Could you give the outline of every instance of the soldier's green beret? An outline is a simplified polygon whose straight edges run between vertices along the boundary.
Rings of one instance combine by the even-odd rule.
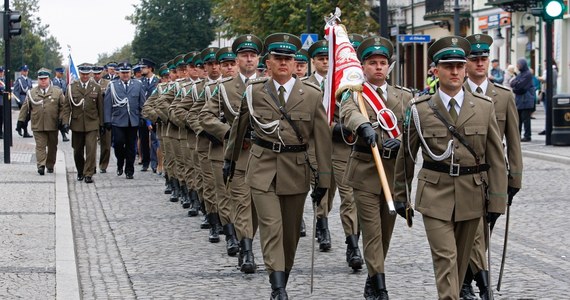
[[[311,58],[313,58],[319,55],[323,55],[328,56],[329,49],[327,40],[319,40],[311,45],[308,51],[309,54]]]
[[[176,66],[174,62],[174,59],[167,62],[167,67],[171,70],[177,69],[176,68]]]
[[[309,55],[307,51],[305,49],[301,49],[296,53],[295,57],[295,61],[299,63],[308,63],[309,59]]]
[[[303,46],[300,40],[297,36],[287,33],[275,33],[266,37],[264,44],[266,49],[270,54],[294,57],[297,52]]]
[[[181,54],[177,56],[173,59],[173,62],[176,67],[185,66],[186,66],[186,62],[184,58],[185,55],[183,54]]]
[[[85,73],[83,74],[91,73],[92,71],[92,65],[88,63],[83,63],[79,65],[78,64],[77,68],[80,73]]]
[[[51,74],[51,70],[50,70],[46,68],[40,68],[37,73],[37,77],[38,79],[45,78],[50,78]]]
[[[352,46],[355,50],[358,48],[364,39],[364,38],[362,35],[358,34],[349,34],[348,36]]]
[[[373,55],[381,55],[385,57],[389,60],[392,56],[394,48],[390,40],[378,36],[375,36],[364,39],[358,47],[356,51],[357,51],[357,55],[361,62],[363,62],[368,58]]]
[[[216,58],[216,52],[220,49],[217,47],[209,47],[204,49],[200,52],[201,60],[202,60],[204,64],[211,62],[214,62]]]
[[[163,77],[164,76],[168,75],[169,73],[169,69],[167,65],[165,64],[164,64],[160,66],[159,71],[159,76]]]
[[[220,63],[224,62],[225,61],[235,61],[236,59],[236,54],[232,51],[232,47],[222,47],[224,48],[220,48],[216,53],[216,60]]]
[[[189,65],[193,65],[193,60],[196,55],[199,55],[199,52],[197,51],[193,51],[188,53],[184,56],[185,63]]]
[[[476,34],[465,37],[471,45],[471,54],[467,57],[489,56],[490,48],[493,42],[493,40],[491,36],[484,34]]]
[[[250,51],[254,52],[258,54],[262,52],[263,48],[263,42],[256,36],[251,34],[242,35],[237,37],[232,44],[231,50],[236,54],[241,52]]]
[[[440,63],[451,62],[466,62],[466,57],[470,54],[471,46],[469,42],[465,38],[457,36],[449,36],[440,39],[435,42],[429,47],[428,51],[428,55],[436,64]]]

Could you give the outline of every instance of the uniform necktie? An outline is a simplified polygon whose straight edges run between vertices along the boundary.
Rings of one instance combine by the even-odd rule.
[[[324,91],[325,85],[325,83],[326,77],[323,77],[322,82],[321,80],[320,87],[321,91]]]
[[[376,90],[378,94],[384,103],[386,102],[386,100],[383,94],[383,91],[379,86]]]
[[[249,78],[246,78],[244,82],[245,85],[247,85],[249,80]]]
[[[126,90],[128,86],[128,82],[124,82],[124,84],[125,90]]]
[[[87,87],[86,83],[82,83],[82,88],[85,89],[86,89],[86,85]]]
[[[481,87],[478,86],[476,89],[476,92],[482,94],[483,94],[483,92],[481,88]]]
[[[449,109],[449,113],[453,121],[456,122],[458,115],[458,114],[455,108],[456,102],[457,101],[453,98],[451,98],[449,102],[450,107]]]
[[[285,105],[285,88],[282,86],[280,86],[278,90],[279,90],[279,96],[278,94],[280,104],[283,108]]]

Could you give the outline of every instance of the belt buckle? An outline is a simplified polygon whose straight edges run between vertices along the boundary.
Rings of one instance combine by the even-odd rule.
[[[392,151],[394,151],[390,148],[382,148],[382,157],[386,159],[390,159],[392,155]]]
[[[460,174],[460,164],[451,163],[450,166],[450,168],[449,175],[453,177],[458,177]]]
[[[278,153],[282,152],[281,151],[282,145],[281,143],[274,142],[272,145],[272,151]]]

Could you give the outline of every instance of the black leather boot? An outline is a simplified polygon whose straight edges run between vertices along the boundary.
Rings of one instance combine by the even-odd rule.
[[[324,252],[330,250],[331,248],[331,239],[330,232],[328,228],[328,218],[324,217],[320,219],[321,221],[321,226],[322,226],[321,230],[319,246],[320,251]]]
[[[460,293],[460,298],[463,300],[476,300],[478,299],[475,294],[472,286],[471,283],[473,279],[473,275],[470,267],[468,267],[465,276]]]
[[[272,291],[270,300],[288,300],[288,296],[286,290],[285,291],[286,283],[286,276],[285,272],[279,271],[275,271],[270,274],[270,280]]]
[[[182,187],[182,198],[181,203],[183,208],[186,209],[186,208],[190,208],[191,204],[191,201],[189,195],[188,188],[185,183]]]
[[[226,242],[227,254],[230,256],[236,256],[236,255],[239,251],[239,245],[236,236],[234,224],[230,223],[229,223],[223,226],[223,228]]]
[[[23,129],[24,134],[23,135],[24,138],[29,138],[33,137],[33,136],[29,134],[27,129],[25,126]]]
[[[253,240],[248,238],[245,238],[240,241],[240,249],[239,260],[238,262],[240,266],[240,271],[248,274],[255,273],[256,269],[256,265],[255,263],[254,256],[252,248],[252,244]]]
[[[482,300],[493,300],[494,298],[492,292],[493,291],[489,289],[489,285],[488,276],[489,274],[487,270],[482,270],[473,276],[479,289],[479,296],[480,296]]]
[[[217,243],[220,241],[219,234],[219,218],[217,213],[210,213],[209,215],[208,213],[208,218],[210,226],[209,241],[212,243]]]
[[[172,192],[172,184],[170,179],[168,175],[165,175],[164,177],[166,181],[165,183],[165,187],[164,194],[171,194]]]
[[[356,235],[351,235],[346,237],[347,250],[346,251],[346,259],[349,266],[350,267],[354,270],[358,270],[362,269],[363,260],[358,245],[358,236]]]
[[[365,300],[375,300],[376,298],[376,297],[370,276],[367,276],[367,278],[365,284],[363,296],[364,296]]]
[[[370,278],[374,292],[375,296],[374,300],[389,300],[388,293],[386,289],[385,278],[385,274],[383,273],[378,273],[376,274]]]
[[[300,229],[300,237],[305,237],[306,235],[306,226],[303,218],[302,221]]]
[[[188,216],[193,217],[193,216],[197,216],[200,210],[200,202],[199,200],[197,191],[191,189],[189,193],[190,202],[191,204],[190,208],[188,212]]]
[[[320,244],[321,240],[322,227],[322,218],[317,218],[316,223],[315,233],[315,237],[313,238],[316,238],[318,243]]]
[[[210,229],[211,227],[210,223],[209,222],[209,214],[205,214],[207,215],[204,215],[204,218],[201,223],[200,226],[201,229]]]
[[[177,202],[178,200],[178,198],[180,186],[178,179],[174,178],[171,178],[172,186],[172,192],[170,198],[170,202]]]

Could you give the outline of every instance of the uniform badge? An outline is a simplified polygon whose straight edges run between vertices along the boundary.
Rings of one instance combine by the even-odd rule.
[[[283,38],[285,42],[288,42],[289,38],[289,36],[288,35],[284,35]]]
[[[452,38],[451,40],[451,44],[452,46],[456,46],[458,42],[458,39],[456,38]]]
[[[252,36],[251,35],[247,35],[246,37],[247,41],[251,41],[252,40]]]

